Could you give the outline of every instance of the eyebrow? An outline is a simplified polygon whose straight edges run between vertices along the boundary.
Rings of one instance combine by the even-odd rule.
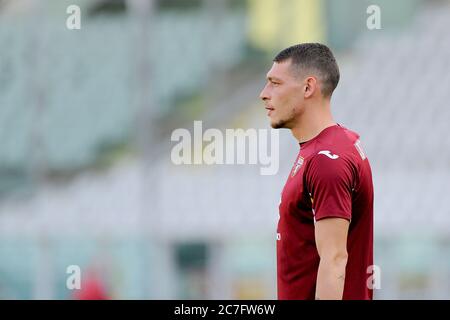
[[[267,76],[266,79],[270,81],[273,81],[282,82],[282,80],[276,77],[271,76]]]

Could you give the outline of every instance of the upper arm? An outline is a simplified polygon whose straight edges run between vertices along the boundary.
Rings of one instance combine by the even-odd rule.
[[[327,218],[316,222],[315,227],[315,237],[317,250],[321,258],[328,257],[336,258],[337,257],[346,257],[347,253],[347,238],[349,226],[349,221],[345,219],[339,218]]]
[[[322,154],[316,154],[310,161],[306,177],[308,190],[310,192],[315,220],[315,237],[317,249],[320,257],[346,257],[347,253],[347,239],[350,222],[352,218],[352,191],[354,183],[354,173],[351,164],[341,156],[332,158]]]
[[[346,219],[351,222],[352,214],[352,190],[354,186],[354,171],[351,163],[342,157],[338,157],[333,159],[325,155],[317,154],[309,161],[306,176],[306,182],[308,191],[311,197],[314,216],[316,221],[325,218],[329,218],[333,217]]]

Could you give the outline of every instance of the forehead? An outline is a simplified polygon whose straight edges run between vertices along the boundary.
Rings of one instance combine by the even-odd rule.
[[[285,80],[294,78],[293,77],[293,76],[291,68],[291,62],[292,61],[288,60],[287,61],[279,62],[274,62],[271,68],[268,72],[266,76],[268,79],[273,78]]]

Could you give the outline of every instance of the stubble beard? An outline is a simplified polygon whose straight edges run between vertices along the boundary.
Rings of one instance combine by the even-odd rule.
[[[274,129],[283,129],[281,128],[291,129],[293,123],[295,118],[295,110],[292,110],[292,112],[289,118],[285,119],[282,119],[275,122],[271,122],[271,127]]]
[[[279,120],[279,121],[272,123],[271,122],[271,127],[274,129],[278,129],[287,128],[286,125],[286,121],[284,120]]]

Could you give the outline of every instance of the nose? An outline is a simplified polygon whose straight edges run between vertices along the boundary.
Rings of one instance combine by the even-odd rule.
[[[265,85],[265,86],[261,92],[259,96],[261,100],[262,99],[264,101],[268,100],[269,98],[269,96],[267,90],[267,85]]]

